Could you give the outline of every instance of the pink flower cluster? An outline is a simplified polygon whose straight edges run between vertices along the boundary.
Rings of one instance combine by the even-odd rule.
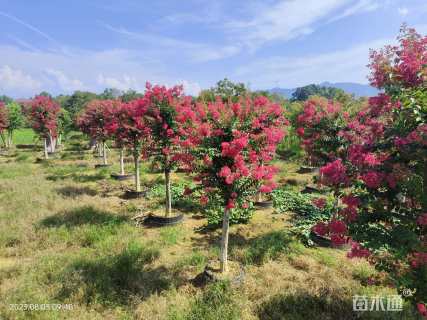
[[[348,183],[349,179],[346,172],[346,168],[343,163],[341,159],[338,159],[332,162],[331,162],[320,168],[321,182],[327,185],[345,185]]]
[[[378,88],[385,88],[397,81],[402,87],[410,87],[419,85],[426,81],[427,71],[427,37],[419,35],[414,29],[403,28],[402,33],[399,39],[400,46],[388,46],[383,50],[371,52],[371,60],[370,67],[372,71],[370,76],[371,84]]]
[[[283,139],[288,122],[283,116],[282,108],[277,104],[271,102],[265,97],[246,98],[242,97],[239,102],[228,104],[219,99],[214,102],[206,103],[183,103],[179,105],[178,119],[180,128],[179,145],[197,150],[200,160],[197,164],[198,172],[196,179],[202,183],[206,190],[219,189],[226,195],[225,203],[227,208],[232,208],[237,200],[246,192],[243,188],[252,188],[257,184],[259,192],[270,192],[276,187],[272,180],[277,169],[269,164],[275,153],[277,144]],[[253,183],[240,183],[244,179]],[[209,156],[200,150],[206,150]]]

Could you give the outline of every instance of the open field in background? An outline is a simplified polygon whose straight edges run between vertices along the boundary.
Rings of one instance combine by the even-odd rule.
[[[403,313],[367,312],[359,315],[352,311],[352,295],[393,295],[394,291],[387,287],[365,284],[376,273],[366,261],[348,260],[344,250],[324,248],[307,248],[289,233],[289,221],[293,213],[277,214],[272,209],[258,210],[249,223],[231,226],[230,245],[231,259],[242,264],[244,272],[243,280],[237,283],[220,282],[203,288],[195,287],[191,281],[204,267],[207,262],[218,258],[220,231],[206,229],[206,219],[190,203],[175,201],[175,208],[185,212],[185,220],[181,225],[164,228],[136,227],[131,218],[137,214],[149,210],[161,210],[162,197],[152,191],[147,199],[125,200],[119,198],[124,190],[132,187],[132,181],[118,182],[109,178],[110,172],[118,172],[118,154],[113,150],[109,161],[115,165],[107,169],[93,169],[96,161],[91,153],[83,148],[86,143],[80,135],[73,133],[56,159],[36,165],[35,159],[41,152],[28,149],[18,149],[0,159],[0,319],[414,319],[406,305]],[[312,177],[296,174],[299,163],[278,161],[281,171],[277,179],[282,183],[292,182],[292,187],[299,191]],[[73,304],[72,310],[56,311],[13,311],[8,305],[21,303],[50,303]],[[153,190],[163,183],[163,175],[151,172],[147,165],[143,165],[141,180],[145,189]],[[15,137],[15,144],[33,144],[32,130],[20,130]],[[183,174],[174,174],[172,184],[179,184],[190,179]],[[127,170],[132,170],[130,161]]]

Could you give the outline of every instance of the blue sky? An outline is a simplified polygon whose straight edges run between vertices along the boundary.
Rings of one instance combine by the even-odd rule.
[[[44,90],[56,94],[84,90],[100,92],[106,87],[142,90],[146,81],[171,85],[182,82],[188,94],[196,94],[202,88],[210,87],[224,77],[247,84],[253,89],[263,89],[275,87],[293,87],[325,81],[366,83],[369,48],[378,48],[394,40],[403,21],[423,33],[427,33],[427,0],[226,0],[148,1],[126,0],[119,1],[95,0],[56,1],[52,0],[0,0],[0,93],[18,97],[28,97]]]

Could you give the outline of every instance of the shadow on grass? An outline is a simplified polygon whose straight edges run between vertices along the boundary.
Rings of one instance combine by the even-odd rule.
[[[157,249],[150,248],[146,248],[137,243],[130,243],[121,253],[114,255],[110,255],[88,259],[81,259],[74,262],[69,265],[60,276],[61,288],[57,295],[57,299],[66,300],[70,297],[78,294],[83,303],[99,303],[105,305],[129,305],[134,298],[145,299],[154,293],[158,293],[168,289],[173,285],[173,278],[170,272],[166,268],[162,266],[154,268],[150,265],[161,255]]]
[[[47,217],[40,222],[40,226],[45,227],[55,227],[66,226],[67,228],[71,228],[77,226],[88,224],[96,225],[107,224],[121,224],[127,222],[128,218],[123,216],[119,216],[108,212],[99,210],[90,206],[84,206],[82,207]]]
[[[57,192],[64,197],[75,198],[82,195],[94,196],[98,193],[97,191],[93,189],[88,187],[83,187],[68,186],[57,189]]]
[[[313,296],[308,293],[296,293],[298,294],[290,295],[282,294],[274,296],[269,300],[260,305],[259,309],[257,311],[259,318],[267,320],[292,319],[296,320],[317,319],[344,319],[348,320],[355,319],[360,319],[360,313],[358,316],[352,309],[352,302],[339,296],[330,296],[326,295],[322,296]]]
[[[288,232],[280,230],[281,231],[274,231],[267,234],[264,234],[258,237],[247,239],[240,235],[230,235],[230,251],[235,258],[245,264],[250,264],[261,265],[269,260],[273,260],[282,254],[289,254],[298,250],[291,244],[295,241],[292,235]]]
[[[74,180],[72,181],[82,183],[90,182],[94,182],[105,179],[109,176],[104,172],[102,171],[97,173],[88,175],[89,174],[81,173],[61,173],[49,175],[46,180],[55,181],[56,181],[68,179]]]

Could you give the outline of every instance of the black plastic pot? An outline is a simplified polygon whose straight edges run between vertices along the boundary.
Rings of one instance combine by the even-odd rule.
[[[331,239],[327,238],[328,237],[321,236],[312,231],[310,233],[310,239],[319,246],[324,247],[340,249],[346,248],[348,247],[348,243],[337,246],[334,246],[332,243]]]
[[[122,175],[120,174],[113,173],[110,175],[112,179],[120,181],[133,179],[135,175],[129,174]]]
[[[36,147],[36,145],[32,144],[17,144],[16,147],[18,149],[32,149]]]
[[[140,191],[130,190],[126,190],[122,198],[127,199],[136,199],[144,197],[146,195],[147,191]]]
[[[267,201],[255,202],[254,205],[259,208],[271,208],[273,205],[273,201],[269,200],[271,201]]]
[[[148,225],[163,226],[169,226],[178,224],[182,222],[184,217],[185,216],[181,213],[180,215],[176,216],[168,217],[162,216],[150,215],[144,220],[144,224]]]
[[[104,168],[112,166],[109,164],[96,164],[95,166],[96,170],[98,168]]]
[[[316,172],[319,169],[315,167],[305,166],[301,166],[297,172],[297,173],[301,174],[312,173]]]
[[[52,159],[53,158],[44,159],[46,158],[36,158],[35,162],[37,163],[41,163],[46,162]]]

